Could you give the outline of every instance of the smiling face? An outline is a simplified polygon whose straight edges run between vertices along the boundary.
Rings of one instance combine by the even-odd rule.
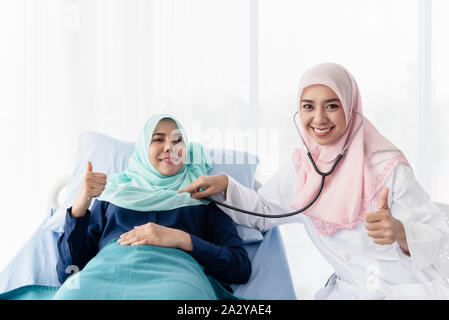
[[[338,138],[342,136],[346,128],[346,122],[344,110],[341,102],[333,90],[326,86],[322,85],[313,85],[304,89],[302,95],[300,103],[300,116],[302,125],[305,131],[311,135],[315,142],[321,145],[328,145],[338,140]]]
[[[158,172],[166,176],[172,176],[181,170],[185,162],[186,156],[186,147],[181,134],[175,122],[170,119],[162,119],[155,127],[149,149],[149,158],[152,165]]]

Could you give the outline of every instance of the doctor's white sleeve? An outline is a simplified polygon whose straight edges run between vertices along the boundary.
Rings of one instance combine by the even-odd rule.
[[[275,215],[289,213],[296,210],[290,207],[294,199],[296,188],[296,172],[294,168],[292,159],[290,160],[265,184],[257,191],[243,186],[233,179],[232,177],[228,176],[229,183],[228,184],[226,201],[222,194],[213,196],[213,198],[226,204],[239,208],[258,213],[269,215]],[[235,223],[258,229],[263,232],[271,228],[276,225],[291,223],[302,223],[301,214],[285,218],[268,218],[253,216],[219,206],[222,210],[232,218]]]
[[[403,223],[406,235],[410,256],[406,255],[398,245],[395,246],[401,259],[401,264],[410,270],[421,270],[439,263],[441,253],[447,244],[449,233],[449,227],[444,219],[443,213],[431,200],[429,196],[416,179],[411,168],[405,165],[399,165],[395,170],[392,183],[392,196],[393,200],[390,208],[392,215]]]

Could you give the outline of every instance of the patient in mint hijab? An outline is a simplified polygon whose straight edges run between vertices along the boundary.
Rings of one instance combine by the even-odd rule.
[[[92,164],[88,161],[84,181],[73,206],[67,209],[64,231],[58,241],[59,260],[57,266],[58,276],[62,286],[55,295],[56,299],[233,299],[230,284],[247,283],[251,272],[251,264],[232,220],[211,202],[193,199],[189,193],[177,193],[202,175],[206,175],[212,164],[201,145],[188,142],[186,133],[180,123],[173,116],[162,114],[151,117],[142,130],[126,170],[109,177],[102,173],[95,173]],[[91,210],[88,209],[95,197]]]

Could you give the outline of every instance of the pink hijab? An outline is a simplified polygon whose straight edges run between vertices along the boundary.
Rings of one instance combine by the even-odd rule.
[[[371,122],[365,118],[365,122],[355,137],[332,175],[326,177],[324,188],[319,198],[304,214],[310,216],[316,228],[322,235],[329,236],[342,229],[352,229],[363,221],[366,213],[377,210],[377,205],[380,193],[387,180],[400,162],[409,165],[402,152],[378,132]],[[353,76],[341,66],[337,64],[327,63],[318,65],[305,72],[300,82],[298,96],[298,102],[302,97],[303,90],[311,85],[320,84],[328,87],[334,91],[339,98],[343,106],[346,119],[346,129],[342,136],[334,143],[324,146],[318,145],[304,129],[302,125],[298,124],[305,143],[318,167],[322,172],[326,172],[331,168],[333,161],[340,153],[360,123],[362,117],[352,111],[357,110],[363,114],[361,98],[357,84]],[[296,209],[302,208],[311,201],[319,188],[321,177],[316,173],[303,148],[293,151],[293,160],[297,175],[297,184],[296,195],[292,207]]]

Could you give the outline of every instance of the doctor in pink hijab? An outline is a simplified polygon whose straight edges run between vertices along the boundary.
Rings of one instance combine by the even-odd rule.
[[[409,254],[404,227],[400,220],[393,217],[388,206],[388,188],[382,189],[386,182],[393,173],[398,164],[403,163],[409,165],[402,152],[378,132],[369,120],[365,119],[363,124],[358,131],[363,112],[359,89],[353,76],[342,66],[332,63],[325,63],[313,67],[304,73],[300,82],[298,93],[298,104],[301,124],[299,130],[306,145],[319,170],[326,173],[347,144],[351,141],[346,152],[333,173],[327,177],[321,194],[317,201],[302,213],[311,217],[315,227],[323,236],[330,236],[343,229],[348,230],[355,228],[359,223],[364,223],[369,236],[378,244],[391,244],[396,241],[405,252]],[[320,187],[321,177],[314,169],[303,148],[293,151],[293,160],[296,171],[296,195],[291,207],[298,210],[309,204]],[[229,179],[224,175],[201,177],[180,192],[189,192],[197,199],[222,192],[226,193]]]
[[[293,161],[288,161],[257,191],[241,185],[231,177],[224,174],[200,177],[183,191],[190,192],[195,199],[214,194],[217,200],[224,199],[223,204],[240,209],[245,209],[256,215],[249,215],[225,206],[221,209],[237,223],[264,231],[277,225],[301,222],[315,246],[335,270],[331,283],[317,292],[316,299],[448,299],[449,293],[447,263],[442,260],[448,239],[449,230],[440,209],[434,204],[415,178],[408,162],[402,152],[376,130],[372,123],[363,116],[362,102],[358,86],[353,76],[343,67],[337,64],[325,63],[310,68],[301,76],[297,99],[297,126],[305,147],[301,145],[291,153]],[[305,210],[288,218],[279,217],[308,206],[314,198],[321,185],[321,175],[317,173],[309,157],[309,152],[320,172],[326,173],[333,167],[336,159],[340,159],[333,172],[326,177],[320,197]],[[372,278],[371,270],[376,270]],[[347,151],[339,158],[343,150]]]
[[[322,193],[317,201],[304,214],[309,215],[318,231],[327,237],[343,229],[351,229],[364,222],[370,236],[379,244],[390,244],[397,240],[403,250],[407,251],[404,228],[399,220],[392,217],[387,201],[388,189],[382,190],[385,183],[399,163],[408,163],[402,152],[376,130],[370,121],[365,118],[361,129],[353,136],[362,121],[363,108],[358,86],[353,76],[344,68],[338,64],[326,63],[315,66],[304,73],[299,85],[298,96],[301,124],[299,128],[304,141],[318,168],[323,172],[328,172],[334,161],[352,137],[353,139],[334,173],[327,177]],[[303,148],[294,151],[293,158],[298,180],[295,200],[292,207],[299,210],[311,201],[319,187],[322,178],[315,171]]]

